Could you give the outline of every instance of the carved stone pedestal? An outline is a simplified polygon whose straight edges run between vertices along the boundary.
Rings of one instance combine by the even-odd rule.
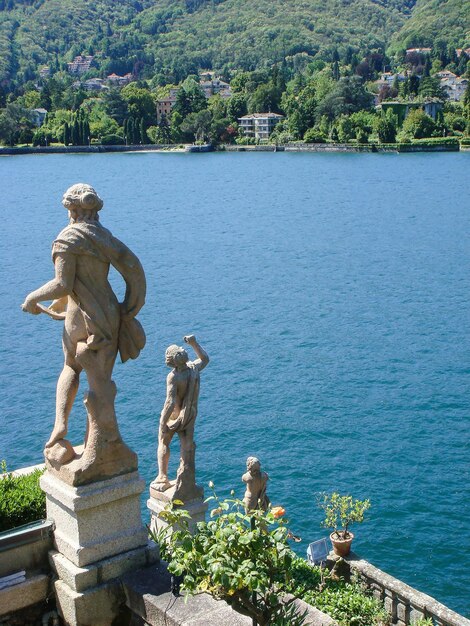
[[[58,608],[66,624],[73,626],[109,626],[116,617],[123,599],[118,577],[130,569],[144,566],[158,560],[158,552],[153,544],[148,544],[146,529],[142,525],[140,509],[140,495],[144,488],[144,481],[134,472],[79,487],[70,486],[47,471],[41,478],[41,487],[46,494],[47,516],[55,521],[54,542],[57,551],[50,551],[51,564],[60,579],[55,582]]]
[[[169,503],[175,500],[175,487],[173,486],[162,492],[158,491],[151,483],[150,488],[150,497],[147,502],[147,506],[151,513],[151,525],[152,530],[159,530],[167,526],[166,522],[158,517],[160,512],[164,510]],[[191,532],[195,531],[197,522],[205,521],[206,512],[208,508],[208,504],[204,502],[203,487],[197,485],[193,495],[184,501],[183,508],[189,512],[191,516],[191,520],[189,524]]]

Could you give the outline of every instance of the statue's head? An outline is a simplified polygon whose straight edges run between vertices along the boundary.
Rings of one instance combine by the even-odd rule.
[[[246,463],[247,470],[250,472],[259,472],[261,468],[260,462],[258,458],[256,457],[248,457]]]
[[[185,365],[189,359],[188,354],[184,348],[176,345],[170,345],[167,349],[165,353],[165,362],[167,366],[179,368]]]
[[[86,221],[84,222],[98,221],[98,211],[103,207],[103,202],[94,189],[89,185],[82,183],[71,185],[63,195],[62,203],[68,210],[72,222]]]

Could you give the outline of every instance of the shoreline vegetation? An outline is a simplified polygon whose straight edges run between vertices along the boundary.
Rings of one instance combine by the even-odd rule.
[[[470,146],[460,142],[455,138],[444,138],[440,141],[432,140],[407,143],[375,144],[303,143],[244,145],[221,145],[214,147],[209,144],[198,145],[194,144],[166,144],[124,145],[58,146],[42,146],[0,147],[0,156],[9,156],[29,154],[59,154],[92,153],[146,152],[169,153],[230,152],[307,152],[374,153],[393,153],[470,151]]]

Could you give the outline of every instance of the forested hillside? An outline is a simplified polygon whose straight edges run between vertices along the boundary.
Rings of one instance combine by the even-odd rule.
[[[307,55],[329,61],[334,53],[347,64],[355,53],[361,58],[371,51],[384,50],[391,44],[394,52],[408,45],[430,45],[438,38],[461,48],[470,44],[465,37],[470,17],[470,0],[216,0],[0,0],[0,80],[3,86],[18,85],[37,78],[40,65],[49,65],[53,72],[66,67],[66,63],[80,53],[93,54],[95,74],[103,76],[112,72],[122,74],[127,72],[145,78],[160,74],[168,82],[177,82],[200,68],[214,69],[223,74],[234,69],[252,70],[269,66],[286,58],[295,63]]]
[[[438,42],[457,47],[468,47],[470,43],[470,0],[417,0],[416,4],[410,17],[392,39],[390,50],[394,51],[410,47],[427,46],[434,47]]]

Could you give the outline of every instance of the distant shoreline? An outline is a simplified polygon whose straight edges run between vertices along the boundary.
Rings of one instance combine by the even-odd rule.
[[[459,142],[430,145],[411,144],[364,144],[360,145],[331,143],[313,144],[294,144],[275,145],[271,144],[261,145],[223,145],[214,149],[206,145],[201,146],[191,145],[181,146],[181,144],[169,145],[159,145],[151,144],[147,145],[109,146],[98,145],[94,146],[72,146],[4,147],[0,148],[0,156],[11,156],[25,154],[64,154],[97,153],[146,152],[169,153],[183,153],[206,152],[212,151],[221,152],[312,152],[324,153],[328,152],[351,153],[391,153],[432,152],[444,152],[469,151],[470,147],[460,145]]]

